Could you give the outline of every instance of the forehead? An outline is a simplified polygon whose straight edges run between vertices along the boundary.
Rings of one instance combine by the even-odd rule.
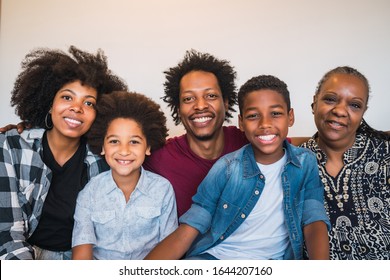
[[[200,71],[191,71],[183,76],[180,82],[180,90],[183,91],[194,89],[206,89],[210,88],[215,89],[219,89],[219,86],[217,78],[214,74],[210,72]]]
[[[107,130],[107,134],[111,132],[111,133],[118,132],[122,134],[134,133],[138,133],[142,134],[142,128],[140,124],[133,119],[127,118],[116,118],[111,121],[108,126]]]
[[[97,98],[97,93],[96,89],[90,86],[86,85],[82,85],[80,81],[77,80],[66,84],[61,87],[57,94],[65,92],[68,92],[78,96],[84,96]]]
[[[348,92],[349,94],[363,99],[364,100],[368,100],[368,89],[366,84],[359,78],[353,75],[347,74],[333,74],[322,85],[320,93],[332,92],[336,94],[340,94]]]
[[[286,108],[287,110],[287,105],[282,94],[274,90],[267,89],[263,89],[261,90],[256,90],[248,93],[244,96],[243,105],[243,110],[254,109],[258,108],[281,107]]]

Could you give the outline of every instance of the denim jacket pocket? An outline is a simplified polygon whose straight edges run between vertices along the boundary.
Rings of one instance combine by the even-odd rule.
[[[212,224],[213,225],[211,230],[216,234],[220,235],[224,233],[232,222],[234,218],[240,210],[240,207],[226,200],[222,197],[221,198],[218,203]],[[216,223],[215,221],[220,221]]]

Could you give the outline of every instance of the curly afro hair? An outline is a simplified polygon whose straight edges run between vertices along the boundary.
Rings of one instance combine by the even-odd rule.
[[[248,93],[259,90],[272,90],[277,92],[282,95],[283,98],[287,105],[287,110],[290,111],[291,107],[290,95],[286,84],[282,81],[276,77],[269,75],[260,75],[250,79],[240,87],[238,94],[238,100],[240,115],[242,115],[243,106],[245,97]]]
[[[102,96],[96,107],[97,115],[95,120],[87,135],[88,139],[88,143],[93,153],[100,154],[104,141],[105,136],[109,125],[114,119],[121,118],[132,119],[140,125],[148,143],[152,151],[162,147],[165,143],[168,132],[166,125],[166,118],[159,105],[144,95],[139,93],[122,91],[116,91]]]
[[[180,95],[180,83],[183,76],[192,71],[201,71],[213,73],[216,77],[223,96],[223,99],[228,101],[229,108],[226,113],[225,120],[228,121],[232,116],[232,112],[237,111],[232,107],[237,104],[237,97],[235,81],[236,77],[236,73],[233,67],[225,60],[221,60],[207,53],[201,53],[194,50],[191,50],[186,52],[184,59],[176,66],[164,72],[166,79],[164,86],[165,96],[161,99],[166,102],[172,111],[171,115],[176,125],[180,124],[181,121],[178,113],[180,104],[179,93]]]
[[[108,69],[106,57],[100,49],[94,54],[88,53],[71,46],[69,50],[70,55],[60,50],[42,48],[34,50],[26,55],[21,65],[22,69],[15,82],[11,98],[11,105],[15,106],[15,112],[23,121],[27,121],[34,127],[45,128],[45,117],[50,109],[55,96],[59,89],[68,83],[79,80],[82,84],[96,89],[98,94],[98,99],[101,94],[108,93],[117,90],[127,90],[127,85],[122,79],[115,75]]]

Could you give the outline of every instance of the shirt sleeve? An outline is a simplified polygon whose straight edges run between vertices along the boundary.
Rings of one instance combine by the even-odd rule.
[[[190,209],[180,217],[179,222],[182,223],[187,224],[195,228],[202,234],[203,234],[211,227],[212,219],[214,215],[220,198],[229,177],[229,170],[224,158],[221,158],[215,163],[199,186],[196,194],[192,197],[193,202]]]
[[[72,236],[72,247],[85,244],[96,244],[96,237],[93,222],[91,217],[92,203],[92,196],[91,191],[94,180],[91,180],[78,195],[76,205],[74,217],[74,226]]]
[[[0,141],[1,145],[0,150],[0,213],[0,259],[33,259],[33,251],[32,246],[25,241],[28,236],[28,218],[26,214],[24,214],[22,207],[28,207],[28,201],[24,202],[19,199],[31,193],[34,186],[34,184],[29,185],[23,189],[19,189],[19,185],[16,174],[9,147],[4,134],[0,134]]]
[[[307,156],[305,159],[305,171],[308,174],[304,183],[305,187],[304,207],[302,220],[303,226],[307,225],[316,221],[322,221],[326,223],[328,230],[330,229],[330,223],[324,207],[324,188],[322,183],[320,179],[317,161],[314,155],[311,151],[307,150]]]
[[[167,181],[167,190],[163,201],[162,210],[162,214],[160,218],[160,241],[162,240],[171,233],[178,227],[177,211],[176,204],[175,195],[171,184]]]

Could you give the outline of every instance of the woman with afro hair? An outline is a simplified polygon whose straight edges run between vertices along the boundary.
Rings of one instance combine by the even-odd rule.
[[[37,49],[27,54],[22,64],[22,72],[18,75],[11,94],[11,103],[20,119],[31,124],[32,129],[26,129],[20,135],[15,128],[0,135],[0,186],[1,191],[0,208],[0,259],[71,259],[71,239],[74,221],[73,217],[78,193],[92,177],[108,169],[106,164],[89,150],[85,135],[95,120],[95,107],[101,95],[117,90],[127,90],[126,84],[108,69],[106,57],[101,50],[94,54],[88,53],[71,46],[68,54],[60,50],[46,49]]]

